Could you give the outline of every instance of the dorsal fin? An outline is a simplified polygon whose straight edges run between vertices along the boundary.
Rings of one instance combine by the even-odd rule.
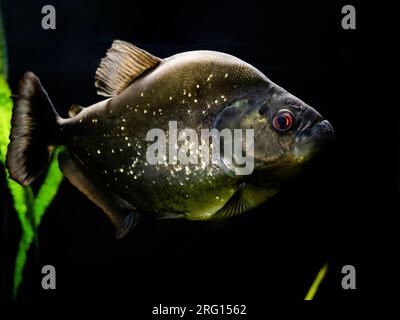
[[[107,51],[107,55],[101,61],[100,65],[96,71],[95,81],[95,85],[97,89],[97,94],[105,96],[113,96],[118,94],[124,90],[131,82],[145,71],[155,66],[161,62],[161,59],[127,42],[119,40],[115,40],[113,43],[111,48]]]

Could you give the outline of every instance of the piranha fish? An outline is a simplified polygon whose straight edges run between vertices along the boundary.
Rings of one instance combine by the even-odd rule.
[[[98,94],[108,98],[86,108],[74,104],[69,110],[69,119],[59,116],[37,76],[27,71],[19,83],[19,92],[14,97],[12,127],[7,156],[7,166],[13,179],[23,185],[29,185],[47,168],[53,148],[58,145],[66,146],[59,156],[59,163],[64,176],[93,202],[102,209],[116,227],[116,235],[119,239],[135,226],[141,214],[152,213],[162,218],[182,218],[192,220],[208,220],[228,218],[242,213],[261,204],[276,193],[284,181],[298,173],[304,166],[334,135],[332,126],[314,109],[271,81],[253,66],[231,55],[213,51],[195,51],[180,53],[163,60],[127,42],[115,40],[96,71],[95,84]],[[220,163],[183,164],[178,162],[149,164],[145,152],[152,142],[145,138],[150,129],[158,128],[167,132],[171,121],[175,121],[180,128],[191,128],[200,135],[201,129],[252,129],[254,134],[253,155],[254,169],[250,175],[235,175],[237,164],[226,162],[221,152]]]

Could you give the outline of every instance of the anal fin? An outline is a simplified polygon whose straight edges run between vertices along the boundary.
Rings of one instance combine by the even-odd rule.
[[[73,185],[90,199],[94,203],[104,211],[116,228],[116,238],[118,239],[124,237],[136,224],[138,220],[139,214],[136,208],[131,204],[103,187],[103,185],[90,176],[83,166],[77,159],[71,157],[71,156],[67,150],[66,150],[59,154],[59,159],[60,167],[64,175],[70,182]]]

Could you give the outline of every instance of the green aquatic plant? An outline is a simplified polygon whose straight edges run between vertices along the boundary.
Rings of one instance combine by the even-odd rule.
[[[307,293],[304,299],[305,300],[313,300],[316,294],[321,283],[325,277],[328,270],[329,263],[325,263],[321,268],[318,273],[312,284]]]
[[[7,82],[7,59],[6,44],[2,20],[2,16],[0,11],[0,161],[4,167],[7,183],[12,199],[14,208],[21,225],[22,233],[20,240],[15,262],[13,290],[13,298],[17,297],[18,290],[23,278],[23,272],[26,262],[28,250],[35,239],[37,240],[37,230],[40,224],[42,218],[47,208],[56,194],[63,177],[58,166],[57,155],[61,148],[56,149],[53,155],[49,168],[41,186],[35,196],[31,186],[22,186],[10,178],[9,173],[5,165],[7,149],[11,127],[12,103],[10,98],[11,92]],[[6,201],[4,195],[2,201]]]

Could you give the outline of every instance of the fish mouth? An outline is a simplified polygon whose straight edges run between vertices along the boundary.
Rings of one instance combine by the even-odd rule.
[[[319,151],[331,143],[334,139],[335,135],[334,130],[331,124],[326,119],[321,121],[315,121],[306,123],[298,132],[295,139],[296,146],[295,147],[295,154],[296,158],[303,160],[309,157],[318,151]]]
[[[335,135],[334,130],[332,126],[328,120],[323,120],[319,122],[317,121],[312,121],[308,122],[301,127],[300,127],[296,136],[296,143],[306,142],[311,139],[316,140],[326,141],[327,142],[333,140]]]

